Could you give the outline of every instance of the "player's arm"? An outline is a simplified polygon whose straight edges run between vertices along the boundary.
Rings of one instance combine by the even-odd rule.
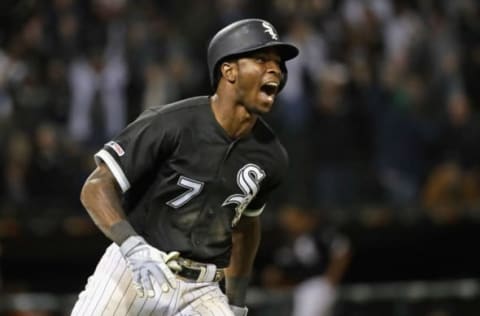
[[[170,267],[173,269],[179,269],[178,265],[175,261],[179,254],[178,252],[172,252],[167,255],[163,252],[151,246],[140,236],[137,233],[128,221],[121,205],[121,190],[116,179],[106,164],[100,162],[97,167],[87,179],[81,191],[81,199],[82,203],[95,223],[106,236],[120,246],[120,250],[132,271],[133,275],[133,281],[140,297],[146,296],[151,297],[155,296],[154,286],[149,277],[145,278],[144,276],[151,276],[161,285],[166,281],[172,289],[176,287],[175,275],[170,271]]]
[[[121,245],[128,237],[137,235],[134,229],[127,220],[121,204],[121,190],[115,178],[107,166],[101,162],[95,170],[90,175],[84,184],[81,193],[81,201],[84,206],[95,223],[104,234],[118,245]]]
[[[350,242],[347,238],[339,234],[334,240],[330,248],[330,260],[326,270],[325,275],[327,279],[330,283],[335,286],[339,284],[341,280],[349,266],[351,260],[352,252]]]
[[[226,276],[226,293],[230,304],[245,309],[244,315],[246,314],[245,301],[247,289],[252,270],[253,265],[260,241],[261,230],[260,221],[260,216],[249,217],[244,215],[234,229],[232,237],[232,250],[230,264],[225,272]],[[240,311],[239,315],[242,315]]]

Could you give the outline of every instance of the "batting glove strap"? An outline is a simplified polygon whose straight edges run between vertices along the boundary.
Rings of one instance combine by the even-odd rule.
[[[131,236],[128,238],[121,244],[120,249],[121,253],[125,256],[123,257],[128,257],[132,250],[136,248],[137,246],[142,245],[147,245],[146,241],[142,237],[138,236]]]
[[[234,315],[235,316],[247,316],[248,310],[247,306],[241,307],[233,305],[230,305],[230,307]]]

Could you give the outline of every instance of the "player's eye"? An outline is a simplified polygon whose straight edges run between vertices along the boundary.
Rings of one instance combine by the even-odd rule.
[[[256,56],[255,58],[258,63],[265,63],[267,60],[265,56]]]

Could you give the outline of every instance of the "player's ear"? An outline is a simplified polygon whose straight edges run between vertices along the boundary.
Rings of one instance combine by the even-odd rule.
[[[222,63],[220,69],[222,75],[228,82],[233,83],[235,82],[237,74],[237,69],[234,62],[226,61]]]

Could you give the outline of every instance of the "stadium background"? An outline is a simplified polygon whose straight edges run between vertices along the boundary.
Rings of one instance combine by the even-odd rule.
[[[335,315],[466,316],[480,314],[480,255],[477,248],[480,240],[480,89],[476,88],[480,72],[480,6],[476,0],[404,0],[295,0],[250,1],[246,0],[166,1],[142,0],[59,0],[43,1],[2,1],[0,7],[0,251],[0,315],[66,315],[107,243],[80,206],[78,196],[81,185],[93,167],[92,152],[146,107],[194,95],[210,93],[206,63],[206,47],[209,37],[222,26],[238,18],[261,17],[271,21],[287,41],[294,41],[302,51],[298,59],[289,64],[289,81],[272,114],[267,117],[289,150],[292,164],[289,177],[264,214],[264,234],[249,298],[252,315],[279,315],[290,293],[263,287],[260,272],[269,255],[268,248],[275,245],[279,211],[289,205],[317,214],[325,225],[339,230],[349,238],[354,255],[343,279]]]

